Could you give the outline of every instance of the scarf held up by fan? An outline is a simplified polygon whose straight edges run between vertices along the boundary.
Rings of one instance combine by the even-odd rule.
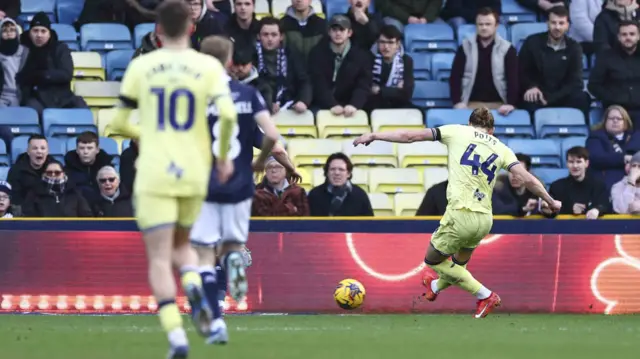
[[[403,80],[404,74],[404,70],[403,51],[401,48],[396,54],[393,59],[390,72],[387,80],[385,86],[388,87],[398,87]],[[381,78],[383,65],[383,61],[382,55],[378,52],[375,59],[373,69],[373,82],[376,84],[381,85]]]

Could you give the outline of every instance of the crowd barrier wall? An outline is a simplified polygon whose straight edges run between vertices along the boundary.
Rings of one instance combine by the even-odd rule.
[[[253,256],[253,265],[248,269],[250,286],[247,303],[227,303],[230,311],[289,313],[342,313],[331,296],[337,283],[344,278],[355,278],[363,283],[367,291],[366,303],[355,312],[470,312],[474,307],[474,297],[456,288],[447,289],[433,304],[420,301],[422,261],[430,236],[438,224],[437,218],[359,219],[273,219],[252,221],[249,246]],[[640,221],[627,216],[589,221],[582,219],[497,219],[489,236],[481,244],[468,267],[486,286],[501,294],[504,312],[583,313],[640,313]],[[106,313],[153,312],[157,308],[148,289],[144,248],[135,222],[126,220],[0,220],[0,312]],[[185,311],[189,308],[182,297],[179,302]]]

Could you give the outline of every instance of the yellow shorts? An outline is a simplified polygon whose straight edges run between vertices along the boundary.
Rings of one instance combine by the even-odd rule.
[[[191,227],[198,217],[204,198],[199,196],[195,197],[166,197],[148,194],[134,195],[134,207],[138,225],[141,231],[146,231],[165,226],[176,225],[183,227]]]
[[[446,255],[452,255],[463,249],[473,249],[477,247],[482,239],[490,232],[493,222],[493,218],[492,214],[475,212],[462,209],[460,210],[447,210],[440,222],[440,224],[432,236],[431,242],[435,249]]]

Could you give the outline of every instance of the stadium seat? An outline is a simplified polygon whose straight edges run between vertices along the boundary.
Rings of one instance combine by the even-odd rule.
[[[377,109],[371,112],[371,124],[374,131],[383,131],[403,129],[421,129],[425,127],[422,113],[416,109]]]
[[[585,147],[587,138],[586,136],[576,136],[574,137],[569,137],[562,139],[561,144],[561,153],[563,166],[566,167],[566,153],[570,148],[578,146]]]
[[[413,60],[414,64],[413,75],[414,73],[414,80],[432,80],[431,65],[431,58],[432,54],[423,52],[415,52],[408,54]]]
[[[132,49],[133,45],[131,35],[128,28],[124,24],[108,23],[101,23],[97,24],[84,24],[80,29],[80,40],[82,51],[95,51],[102,52],[121,49]]]
[[[108,109],[99,109],[97,119],[98,130],[99,135],[105,137],[117,137],[121,135],[113,130],[109,125],[112,120],[115,113],[115,109],[110,108]],[[132,123],[137,124],[139,121],[138,114],[138,110],[133,110],[130,115],[129,120]]]
[[[409,24],[404,27],[405,43],[405,50],[409,52],[424,52],[428,51],[433,52],[437,51],[454,52],[456,51],[457,47],[453,30],[448,24]]]
[[[349,1],[339,0],[326,0],[326,12],[327,10],[326,18],[329,19],[336,14],[345,14],[348,10],[350,6]],[[373,13],[374,9],[374,1],[370,1],[369,13]],[[274,0],[274,6],[278,1],[282,1],[289,5],[292,3],[290,1],[282,0]],[[321,8],[316,8],[314,3],[314,11],[321,11]]]
[[[291,2],[286,0],[272,0],[272,12],[275,17],[279,18],[281,17],[286,13],[287,7],[291,5]],[[314,9],[314,11],[321,12],[321,9]]]
[[[500,115],[496,110],[491,110],[494,117],[495,128],[494,135],[498,137],[503,137],[508,138],[512,137],[523,138],[534,138],[535,136],[534,129],[531,123],[531,120],[528,112],[524,110],[514,110],[509,115],[505,116]]]
[[[501,8],[503,18],[509,23],[537,22],[537,18],[536,13],[529,10],[523,7],[515,0],[503,0]]]
[[[589,117],[589,124],[590,126],[594,126],[598,124],[603,121],[602,120],[604,115],[604,110],[601,108],[593,108],[590,110]]]
[[[9,168],[9,167],[0,167],[0,180],[5,180],[5,182],[8,176]]]
[[[74,27],[68,24],[52,24],[52,28],[57,34],[59,41],[64,43],[68,46],[71,51],[79,51],[80,47],[79,48],[78,37],[76,31]]]
[[[11,131],[14,135],[19,135],[42,134],[39,121],[38,114],[34,109],[27,107],[2,107],[0,110],[0,125],[10,127]]]
[[[120,91],[120,82],[112,81],[80,81],[75,83],[75,94],[84,98],[85,101],[89,107],[112,107],[117,104]]]
[[[537,168],[533,170],[533,174],[539,179],[548,187],[555,181],[561,178],[567,177],[570,174],[566,168]]]
[[[423,197],[412,193],[399,193],[394,196],[394,208],[396,216],[409,217],[414,217],[421,203],[422,203]]]
[[[427,190],[433,186],[444,181],[448,179],[448,168],[444,167],[429,167],[424,169],[424,189]]]
[[[299,114],[292,110],[281,110],[274,117],[275,123],[279,131],[283,136],[292,137],[306,137],[317,138],[317,129],[315,125],[313,113],[311,111],[307,111],[303,114]]]
[[[424,192],[424,189],[422,181],[422,175],[420,171],[414,168],[372,168],[369,172],[369,187],[371,192],[379,192],[391,194],[400,193],[417,193]]]
[[[19,137],[15,137],[12,139],[11,148],[11,160],[12,164],[15,164],[17,160],[18,156],[27,151],[28,147],[28,142],[29,136],[17,136]]]
[[[397,144],[398,160],[402,168],[417,166],[436,166],[447,165],[448,161],[447,160],[448,151],[447,146],[439,142],[426,141],[424,142],[418,142],[402,144]]]
[[[551,167],[560,168],[562,164],[560,147],[556,141],[549,139],[512,139],[508,141],[508,146],[512,149],[514,153],[522,153],[530,156],[532,160],[532,167]]]
[[[0,140],[0,167],[10,166],[11,164],[11,160],[9,157],[7,149],[7,145],[5,143],[1,138]]]
[[[583,79],[587,79],[589,78],[590,70],[589,61],[586,55],[583,54],[582,59],[583,75]]]
[[[354,137],[371,131],[367,114],[363,110],[358,110],[352,117],[339,116],[335,116],[328,110],[320,110],[316,115],[316,120],[320,138],[341,137]]]
[[[467,125],[469,121],[469,118],[473,110],[465,109],[432,109],[427,111],[426,118],[427,127],[438,127],[444,125],[452,124],[456,124]]]
[[[476,24],[464,24],[459,27],[457,31],[458,45],[462,45],[463,39],[470,37],[475,36],[476,32]],[[508,41],[509,40],[508,31],[504,24],[499,24],[497,32],[504,39]]]
[[[122,78],[126,69],[134,54],[135,50],[115,50],[106,54],[106,62],[107,78],[111,81],[120,81]]]
[[[548,31],[547,23],[520,23],[514,24],[511,28],[511,35],[512,43],[515,47],[518,52],[519,52],[522,45],[528,36],[534,34]]]
[[[296,166],[323,166],[328,156],[334,153],[342,151],[342,145],[341,141],[326,139],[291,139],[288,144],[288,151],[290,157]]]
[[[374,212],[374,216],[379,217],[393,217],[395,214],[392,200],[391,200],[390,196],[384,193],[369,193],[368,195],[372,208]]]
[[[431,72],[434,79],[438,81],[448,81],[450,77],[454,58],[456,54],[450,53],[437,53],[432,55],[432,61]]]
[[[94,79],[105,80],[105,71],[102,62],[102,58],[98,52],[72,52],[71,54],[74,66],[74,78],[83,79]]]
[[[84,1],[80,0],[56,0],[56,10],[57,18],[59,23],[68,24],[72,25],[77,21],[82,11],[84,5]]]
[[[301,181],[298,185],[303,188],[304,188],[307,193],[314,187],[313,182],[313,176],[311,172],[306,169],[307,168],[301,167],[303,168],[297,168],[296,170],[301,176]]]
[[[134,31],[134,48],[138,48],[142,45],[142,41],[143,37],[149,33],[154,31],[155,29],[155,24],[153,23],[143,23],[135,26]]]
[[[356,185],[360,186],[365,192],[369,192],[369,169],[363,168],[353,167],[351,182]],[[324,174],[324,170],[321,168],[314,168],[313,171],[313,186],[315,187],[321,185],[325,182],[326,178]]]
[[[88,109],[45,109],[43,112],[43,120],[44,132],[46,136],[73,136],[86,131],[98,132],[94,122],[92,112]]]
[[[64,162],[64,157],[67,151],[67,145],[65,140],[59,138],[51,137],[47,137],[47,140],[49,148],[49,155],[60,162],[64,165],[65,161]]]
[[[389,142],[379,141],[374,142],[367,146],[360,145],[354,148],[352,140],[347,140],[343,142],[342,152],[349,156],[354,166],[373,166],[396,167],[398,166],[398,161],[395,153],[394,144]]]
[[[21,4],[21,9],[20,14],[16,20],[24,24],[30,22],[35,14],[41,11],[45,12],[53,24],[56,22],[55,15],[55,8],[56,0],[23,0],[19,3]]]
[[[271,16],[270,10],[269,7],[269,2],[265,1],[258,1],[253,3],[255,3],[254,13],[255,13],[257,18],[259,19],[263,17],[270,16]]]
[[[437,81],[415,81],[415,87],[412,99],[412,103],[420,108],[445,107],[453,107],[450,98],[450,91],[448,83]]]
[[[580,110],[572,108],[543,108],[537,110],[534,114],[534,122],[536,133],[538,138],[560,137],[577,136],[587,136],[589,133],[589,129],[585,122],[584,115]]]

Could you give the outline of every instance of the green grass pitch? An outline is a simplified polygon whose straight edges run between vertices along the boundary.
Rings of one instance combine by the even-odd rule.
[[[470,315],[402,315],[228,316],[227,320],[230,330],[230,343],[225,346],[206,346],[193,330],[189,329],[192,351],[190,359],[216,358],[263,359],[322,359],[337,358],[360,359],[376,358],[385,359],[423,358],[436,357],[486,359],[601,359],[606,358],[617,359],[638,357],[640,350],[640,316],[517,315],[497,314],[482,320],[476,320]],[[36,316],[2,315],[0,319],[0,358],[37,359],[162,359],[166,353],[166,341],[155,316]],[[185,324],[191,324],[185,316]]]

